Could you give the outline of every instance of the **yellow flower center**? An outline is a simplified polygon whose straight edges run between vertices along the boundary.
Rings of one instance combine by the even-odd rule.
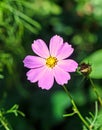
[[[51,56],[47,58],[46,61],[46,65],[51,68],[55,67],[55,65],[56,65],[58,61],[56,57],[53,57]]]

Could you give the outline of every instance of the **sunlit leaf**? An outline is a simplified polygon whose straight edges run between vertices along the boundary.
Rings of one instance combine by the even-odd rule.
[[[84,62],[88,63],[92,65],[92,71],[90,75],[91,78],[100,79],[102,78],[102,49],[98,50],[97,51],[93,53],[82,61],[86,61]]]
[[[4,76],[0,74],[0,79],[3,79],[4,77]]]
[[[52,95],[52,98],[53,110],[54,116],[57,120],[58,118],[58,120],[63,118],[63,114],[66,114],[64,112],[66,108],[70,106],[70,100],[65,92],[61,91],[58,91],[56,92]]]

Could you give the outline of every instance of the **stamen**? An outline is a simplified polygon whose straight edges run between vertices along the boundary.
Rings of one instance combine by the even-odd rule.
[[[55,67],[55,65],[56,65],[58,61],[56,57],[53,57],[51,56],[47,58],[46,61],[46,65],[51,68]]]

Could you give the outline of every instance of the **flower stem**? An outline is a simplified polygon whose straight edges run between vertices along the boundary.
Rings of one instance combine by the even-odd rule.
[[[90,78],[89,77],[90,81],[90,82],[93,88],[94,92],[95,92],[99,102],[102,107],[102,100],[97,90],[97,89],[94,84],[92,79]]]
[[[84,119],[77,107],[73,99],[65,85],[63,85],[63,87],[65,91],[70,99],[73,106],[73,110],[76,114],[77,112],[77,114],[81,120],[88,129],[90,129],[90,127],[86,120]]]

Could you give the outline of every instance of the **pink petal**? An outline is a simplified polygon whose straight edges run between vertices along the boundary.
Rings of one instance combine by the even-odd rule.
[[[70,46],[67,42],[65,43],[64,43],[58,53],[57,58],[60,59],[64,59],[68,57],[72,54],[74,50],[71,45]]]
[[[49,47],[51,56],[56,56],[58,52],[58,51],[62,45],[63,43],[63,38],[59,37],[61,36],[56,35],[51,38]]]
[[[27,79],[31,81],[30,82],[34,83],[35,82],[36,82],[42,77],[45,70],[46,70],[45,66],[43,67],[42,67],[34,69],[29,70],[26,75],[27,75]]]
[[[46,44],[43,40],[39,39],[37,41],[36,39],[32,45],[32,49],[35,53],[41,57],[45,58],[49,57],[49,52],[48,48]]]
[[[42,67],[41,66],[45,65],[45,59],[42,58],[37,56],[31,56],[29,55],[28,57],[27,55],[23,61],[25,67],[33,69],[32,68]]]
[[[53,71],[55,79],[58,84],[63,85],[68,83],[68,80],[70,80],[70,74],[65,71],[59,67],[58,66],[54,68]]]
[[[78,66],[78,63],[71,59],[67,59],[69,60],[61,60],[56,64],[65,71],[70,72],[75,72]]]
[[[43,89],[49,90],[53,85],[54,83],[54,77],[52,71],[52,69],[48,68],[47,68],[45,72],[42,77],[42,79],[41,77],[39,81],[38,82],[38,86],[42,88]]]

